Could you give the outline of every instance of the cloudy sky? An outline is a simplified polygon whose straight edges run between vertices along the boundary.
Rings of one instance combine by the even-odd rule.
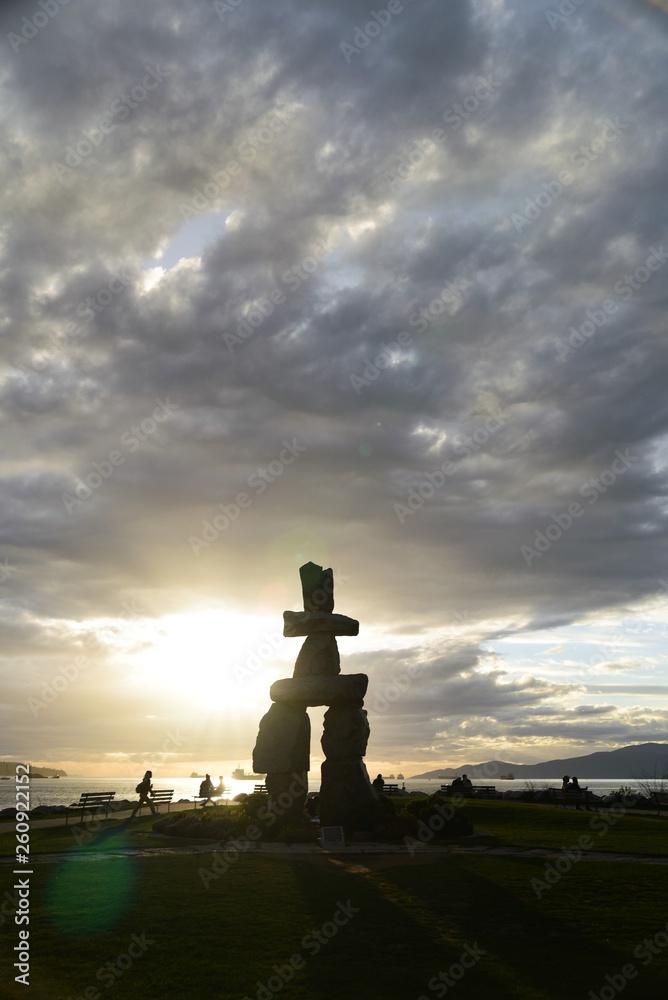
[[[135,774],[151,763],[161,774],[248,764],[272,681],[290,675],[300,641],[281,637],[283,610],[301,608],[298,566],[309,559],[335,570],[336,611],[360,619],[360,637],[340,640],[343,671],[369,673],[369,769],[415,771],[495,757],[523,763],[668,738],[666,521],[668,232],[666,200],[668,3],[639,0],[396,0],[373,9],[349,1],[31,0],[2,6],[2,267],[0,590],[2,598],[2,755],[99,775]],[[320,710],[313,710],[312,767],[320,765]]]

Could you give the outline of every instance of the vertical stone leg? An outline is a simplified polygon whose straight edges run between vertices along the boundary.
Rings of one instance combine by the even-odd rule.
[[[303,811],[307,795],[308,785],[307,772],[299,772],[287,773],[276,772],[267,774],[266,783],[269,796],[269,810],[278,817],[279,825],[299,825],[303,820]]]
[[[355,827],[354,819],[355,807],[365,802],[375,802],[376,798],[364,763],[361,758],[350,758],[346,760],[324,760],[321,766],[321,776],[320,805],[319,812],[321,824],[327,826],[342,826],[351,832]]]
[[[376,798],[363,760],[370,731],[366,713],[359,703],[349,702],[332,705],[325,714],[323,736],[321,742],[326,758],[321,767],[320,820],[322,825],[340,825],[350,830],[354,823],[355,808],[365,802],[373,802]]]
[[[267,774],[266,783],[269,796],[269,808],[282,823],[299,824],[302,820],[308,786],[307,775],[310,763],[310,720],[303,703],[283,702],[273,705],[261,720],[256,745],[253,752],[253,767],[256,772]]]

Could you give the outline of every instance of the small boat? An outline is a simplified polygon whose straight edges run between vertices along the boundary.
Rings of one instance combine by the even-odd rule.
[[[508,772],[510,773],[500,775],[500,780],[514,780],[514,775],[512,772]]]

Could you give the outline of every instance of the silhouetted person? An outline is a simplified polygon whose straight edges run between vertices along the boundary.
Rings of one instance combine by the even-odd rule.
[[[571,787],[569,783],[570,783],[570,776],[564,775],[562,779],[562,789],[561,787],[562,792],[568,791]]]
[[[582,792],[581,786],[579,784],[577,777],[573,776],[571,779],[571,783],[569,787],[569,791],[578,792]],[[576,803],[576,810],[580,811],[581,808],[579,799]],[[588,803],[586,808],[589,808]]]
[[[153,795],[153,787],[151,781],[153,771],[147,770],[141,782],[136,787],[136,791],[139,795],[139,801],[135,806],[131,816],[133,819],[141,806],[147,804],[150,808],[153,815],[157,812],[154,805],[150,800],[149,796]]]
[[[222,796],[224,793],[223,775],[219,776],[219,785],[215,788],[214,793],[217,796]]]
[[[472,789],[472,781],[468,778],[467,774],[463,774],[461,781],[462,786],[466,789]]]
[[[372,783],[372,784],[375,789],[379,794],[383,792],[384,786],[384,780],[382,774],[379,773]]]
[[[205,774],[205,779],[201,782],[199,790],[199,796],[205,799],[202,805],[203,809],[209,800],[213,803],[212,796],[216,791],[215,787],[211,781],[209,774]]]
[[[454,788],[458,788],[462,787],[463,783],[463,781],[462,777],[458,776],[456,776],[452,783],[451,787]]]
[[[311,797],[307,799],[305,806],[306,806],[306,810],[311,819],[313,819],[319,815],[319,795],[316,794]]]

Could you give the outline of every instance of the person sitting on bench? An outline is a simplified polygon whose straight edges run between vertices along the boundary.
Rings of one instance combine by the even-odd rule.
[[[212,797],[216,791],[215,787],[211,781],[209,773],[205,777],[200,786],[199,793],[199,797],[206,799],[205,800],[202,805],[203,809],[209,800],[214,804]]]

